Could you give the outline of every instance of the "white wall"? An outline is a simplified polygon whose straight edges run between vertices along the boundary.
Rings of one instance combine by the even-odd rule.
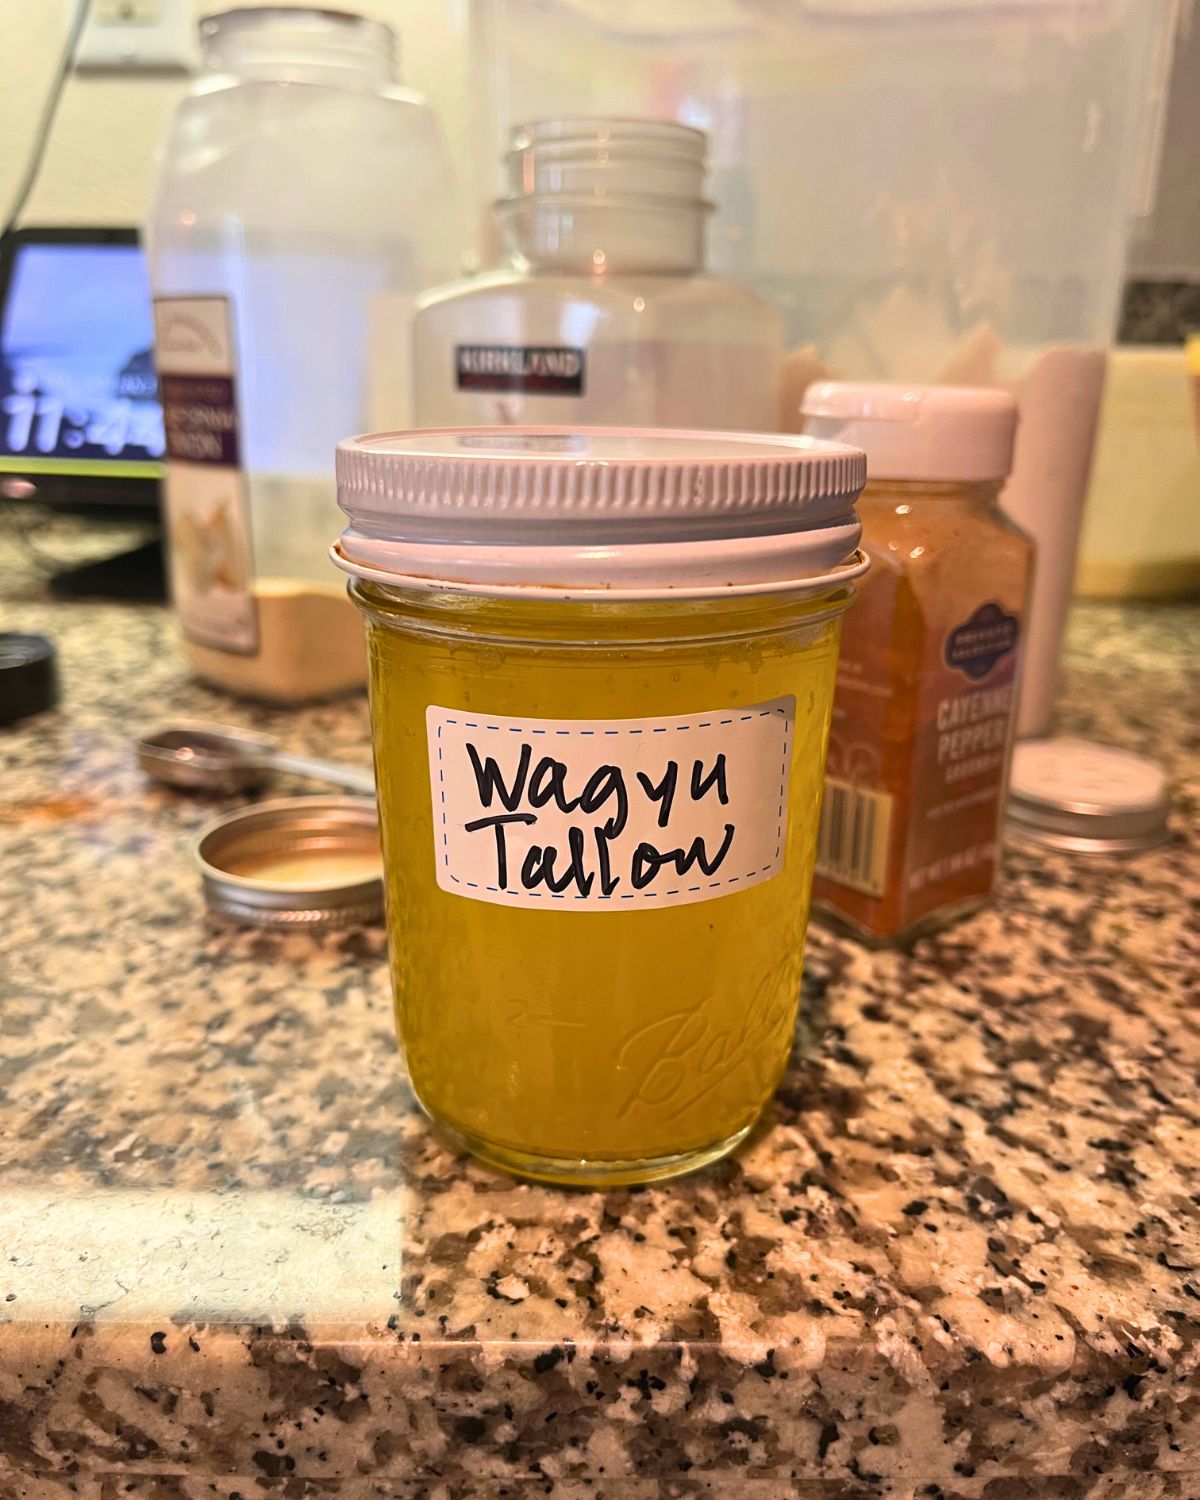
[[[190,81],[182,75],[82,73],[68,81],[37,186],[23,216],[25,223],[138,224],[145,218],[154,170],[154,156],[176,101]],[[67,32],[71,0],[0,0],[0,223],[5,217],[30,147],[36,121]],[[400,30],[402,81],[428,95],[438,105],[456,160],[465,161],[465,0],[352,0],[349,7],[386,21]],[[214,0],[177,0],[199,15],[227,7]]]

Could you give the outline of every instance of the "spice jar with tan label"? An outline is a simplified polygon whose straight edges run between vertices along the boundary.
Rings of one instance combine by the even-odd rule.
[[[317,5],[240,4],[199,21],[203,74],[177,108],[164,144],[147,236],[167,453],[165,501],[172,595],[187,657],[197,676],[220,689],[279,705],[305,703],[365,686],[367,665],[359,619],[326,555],[337,512],[331,457],[337,441],[383,414],[402,422],[409,411],[412,378],[407,339],[409,310],[419,289],[444,279],[459,259],[452,179],[436,119],[421,97],[396,86],[397,37],[380,21]]]
[[[1009,471],[1016,423],[1016,402],[1005,392],[978,389],[828,382],[810,386],[803,403],[806,432],[838,439],[867,451],[869,482],[859,502],[864,545],[873,565],[843,630],[813,901],[871,941],[905,939],[964,915],[987,900],[997,880],[1000,832],[1017,701],[1022,624],[1032,573],[1033,544],[997,507],[998,492]]]

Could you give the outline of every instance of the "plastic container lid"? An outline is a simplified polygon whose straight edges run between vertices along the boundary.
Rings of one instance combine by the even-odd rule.
[[[206,902],[211,911],[253,925],[324,928],[367,924],[381,920],[383,912],[383,875],[376,804],[370,798],[305,796],[267,801],[220,818],[201,831],[196,848]]]
[[[1017,742],[1013,752],[1008,809],[1008,830],[1022,840],[1062,851],[1095,854],[1134,853],[1155,847],[1167,840],[1170,803],[1166,773],[1160,765],[1146,758],[1124,750],[1079,739],[1065,737]]]
[[[808,386],[801,407],[805,431],[813,437],[848,443],[866,451],[869,479],[977,482],[1005,479],[1010,473],[1017,419],[1017,400],[1007,392],[985,388],[880,383],[818,382]]]
[[[628,599],[818,590],[850,581],[867,567],[855,551],[862,530],[853,506],[867,475],[863,453],[801,437],[609,428],[483,427],[383,434],[352,439],[339,445],[336,462],[339,502],[351,522],[332,554],[344,571],[387,584],[533,597]]]

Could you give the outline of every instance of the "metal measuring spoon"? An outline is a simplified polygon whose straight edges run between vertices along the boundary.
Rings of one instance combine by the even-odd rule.
[[[263,782],[271,772],[284,772],[322,781],[368,796],[375,796],[374,778],[370,771],[281,750],[273,739],[245,731],[192,723],[164,726],[135,741],[138,764],[147,775],[161,782],[185,790],[223,792],[244,791]]]

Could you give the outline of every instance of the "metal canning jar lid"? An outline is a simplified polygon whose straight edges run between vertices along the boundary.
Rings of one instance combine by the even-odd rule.
[[[307,796],[266,801],[222,817],[202,830],[195,851],[209,910],[248,924],[316,928],[356,926],[380,921],[383,911],[383,876],[377,812],[374,800],[358,797]]]
[[[370,435],[343,441],[336,455],[339,502],[350,523],[332,552],[345,572],[386,585],[502,596],[620,600],[687,598],[831,589],[852,581],[867,568],[857,548],[862,530],[853,505],[866,480],[866,457],[854,448],[794,436],[648,429],[519,427],[447,429]]]
[[[1118,748],[1067,737],[1017,742],[1013,753],[1007,813],[1009,833],[1021,840],[1065,852],[1088,854],[1130,854],[1153,848],[1168,839],[1169,794],[1165,770],[1154,761]]]

